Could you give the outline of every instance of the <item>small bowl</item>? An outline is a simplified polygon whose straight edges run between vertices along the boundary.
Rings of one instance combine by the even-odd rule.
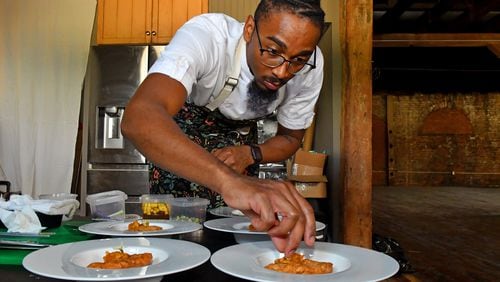
[[[41,212],[35,212],[39,219],[42,226],[48,228],[56,228],[60,226],[61,226],[63,216],[62,214],[56,215],[51,215],[45,214]]]
[[[55,193],[51,194],[42,194],[37,197],[41,200],[47,199],[48,200],[61,200],[76,199],[78,195],[77,194],[63,193]]]

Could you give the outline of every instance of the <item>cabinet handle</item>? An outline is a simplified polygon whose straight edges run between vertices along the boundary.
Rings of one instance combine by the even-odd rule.
[[[151,32],[152,36],[156,36],[156,31],[153,31]]]
[[[150,36],[151,32],[150,34],[150,31],[146,31],[145,34],[148,36]]]

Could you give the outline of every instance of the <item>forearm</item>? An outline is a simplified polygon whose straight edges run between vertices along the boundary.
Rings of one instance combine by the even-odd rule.
[[[210,154],[204,149],[191,141],[177,126],[173,118],[161,116],[152,117],[155,115],[147,114],[151,117],[139,123],[133,122],[127,124],[134,130],[125,130],[127,138],[133,142],[137,149],[143,153],[149,161],[181,177],[210,188],[219,193],[224,180],[233,172]]]
[[[280,127],[277,134],[274,137],[270,138],[264,143],[260,145],[263,157],[263,163],[277,162],[285,160],[292,156],[300,148],[304,132],[304,130],[291,130]]]
[[[183,133],[172,117],[177,113],[184,103],[186,94],[181,84],[161,75],[150,75],[140,87],[127,106],[122,122],[122,134],[133,143],[139,151],[145,155],[148,160],[165,169],[181,177],[210,188],[215,191],[221,193],[221,188],[234,172],[204,149],[193,142]],[[165,93],[166,88],[169,92]],[[168,100],[164,99],[169,96]]]

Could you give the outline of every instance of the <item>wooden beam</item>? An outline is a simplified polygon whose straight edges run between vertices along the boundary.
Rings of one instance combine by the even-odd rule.
[[[419,47],[484,47],[494,44],[500,44],[500,33],[435,33],[396,33],[394,34],[384,34],[374,35],[373,40],[373,47],[408,47],[412,46]]]
[[[497,44],[490,44],[487,46],[489,50],[493,53],[500,59],[500,43],[495,43]]]
[[[341,0],[340,10],[344,11],[340,20],[340,31],[341,39],[343,76],[342,83],[342,102],[341,163],[341,174],[343,178],[344,191],[343,204],[343,233],[344,243],[368,248],[372,248],[372,212],[371,208],[372,200],[372,144],[371,140],[372,124],[372,84],[371,75],[373,12],[373,0]]]

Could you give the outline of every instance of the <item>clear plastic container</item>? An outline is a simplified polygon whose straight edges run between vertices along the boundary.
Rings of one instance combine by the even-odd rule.
[[[170,219],[173,220],[189,221],[199,223],[203,223],[206,218],[207,207],[209,203],[210,203],[208,199],[191,197],[185,197],[181,198],[174,198],[170,200]]]
[[[146,194],[141,196],[141,201],[142,219],[169,219],[170,202],[173,198],[173,195],[169,194]]]
[[[92,220],[114,220],[123,221],[125,218],[125,200],[127,199],[127,195],[121,191],[115,191],[112,191],[89,195],[86,200],[90,207],[91,214]]]

